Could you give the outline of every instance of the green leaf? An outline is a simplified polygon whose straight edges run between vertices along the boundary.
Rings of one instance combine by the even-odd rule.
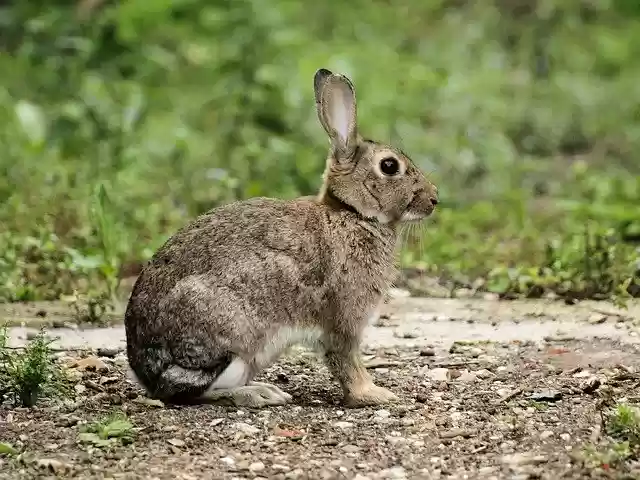
[[[46,119],[44,114],[40,107],[26,101],[19,101],[15,108],[15,112],[22,127],[25,133],[29,138],[31,142],[34,146],[39,146],[43,144],[45,140],[47,132],[47,128]]]
[[[5,442],[0,442],[0,455],[15,455],[19,452],[10,444]]]
[[[99,435],[103,438],[121,437],[130,434],[131,430],[133,426],[129,421],[121,419],[117,419],[119,420],[114,420],[105,425]]]
[[[98,447],[107,447],[113,444],[113,439],[108,439],[100,438],[97,434],[88,432],[78,433],[78,441],[85,443],[90,443]]]

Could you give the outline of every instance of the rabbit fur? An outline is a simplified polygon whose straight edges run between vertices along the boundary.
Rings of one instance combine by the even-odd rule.
[[[150,396],[172,403],[227,403],[254,408],[291,402],[291,396],[273,385],[254,381],[254,377],[292,344],[303,342],[321,349],[330,372],[341,385],[347,406],[375,405],[397,400],[393,392],[374,384],[362,361],[359,348],[364,328],[377,311],[395,276],[394,260],[399,224],[429,217],[437,203],[437,189],[400,149],[365,139],[358,133],[355,91],[350,79],[322,68],[315,73],[314,84],[317,113],[331,143],[321,190],[317,196],[286,200],[255,198],[221,206],[201,215],[170,238],[143,269],[134,286],[125,314],[127,350],[130,367]]]

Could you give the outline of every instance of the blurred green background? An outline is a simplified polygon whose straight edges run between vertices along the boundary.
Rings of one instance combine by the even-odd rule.
[[[36,0],[30,2],[4,1],[0,7],[0,297],[4,301],[56,299],[75,290],[91,298],[113,298],[122,277],[134,272],[175,229],[212,207],[241,198],[264,195],[287,198],[314,193],[318,187],[328,144],[314,112],[312,80],[316,68],[324,67],[349,75],[357,87],[361,129],[367,136],[403,147],[439,187],[442,204],[423,229],[407,232],[401,257],[409,288],[433,294],[432,284],[449,293],[490,291],[505,296],[540,296],[552,293],[572,299],[586,297],[624,299],[640,293],[640,4],[631,0],[354,0],[350,2],[297,0],[150,0],[61,2]]]

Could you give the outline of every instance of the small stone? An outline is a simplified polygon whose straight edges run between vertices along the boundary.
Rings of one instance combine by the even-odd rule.
[[[54,459],[48,459],[44,458],[46,459],[41,459],[37,461],[37,466],[40,468],[49,470],[54,473],[60,473],[65,471],[68,467],[68,465],[58,460]]]
[[[608,317],[606,315],[598,314],[593,314],[588,318],[588,323],[593,324],[591,325],[601,324],[606,322]]]
[[[472,347],[468,349],[467,353],[474,358],[476,358],[480,356],[480,355],[485,352],[480,348],[476,347]]]
[[[587,378],[591,376],[591,373],[587,370],[581,370],[574,374],[573,375],[574,378]]]
[[[535,401],[539,401],[554,402],[559,400],[562,398],[562,394],[560,391],[548,389],[549,390],[544,390],[532,393],[529,398]]]
[[[305,474],[303,470],[299,468],[293,470],[286,473],[285,476],[286,479],[297,479],[303,477]]]
[[[147,398],[149,397],[137,396],[132,402],[152,407],[160,408],[164,408],[164,403],[161,401],[157,399]]]
[[[185,446],[185,442],[183,440],[175,438],[173,438],[166,441],[172,446],[179,447],[183,447]]]
[[[473,372],[469,372],[468,370],[463,370],[457,380],[458,381],[464,383],[473,383],[477,381],[477,377],[476,376]]]
[[[259,461],[258,462],[254,462],[249,465],[249,470],[252,472],[260,472],[264,470],[265,469],[265,465],[263,462]]]
[[[550,430],[545,430],[547,431],[543,431],[540,435],[540,439],[542,440],[546,440],[551,438],[554,434],[554,432]]]
[[[424,348],[420,350],[419,355],[425,357],[431,357],[435,356],[435,350],[432,348]]]
[[[353,427],[353,423],[346,421],[338,421],[333,424],[336,428],[345,429]]]
[[[235,465],[235,460],[232,458],[228,456],[225,456],[220,459],[221,462],[228,466],[232,466]]]
[[[81,371],[107,372],[109,368],[102,360],[97,357],[87,357],[77,361],[74,366]]]
[[[400,466],[384,469],[378,473],[378,478],[382,479],[395,480],[403,480],[407,478],[406,472],[404,468]]]
[[[477,378],[484,379],[489,379],[495,377],[495,374],[490,371],[486,369],[482,369],[475,372],[474,372]]]
[[[407,330],[398,330],[394,332],[394,336],[398,338],[405,339],[414,339],[419,337],[419,333],[417,331]]]
[[[450,439],[458,437],[467,438],[477,435],[477,430],[473,429],[463,429],[458,428],[450,430],[441,433],[439,438],[446,439]]]
[[[85,385],[81,384],[76,384],[74,387],[75,392],[80,395],[86,392],[87,389]]]
[[[601,385],[601,381],[598,377],[594,376],[592,376],[584,382],[581,386],[582,391],[585,393],[592,393],[596,391]]]
[[[427,403],[429,400],[429,396],[423,393],[418,393],[415,398],[417,403]]]
[[[391,414],[388,410],[382,409],[375,411],[374,415],[379,418],[389,418]]]
[[[509,465],[510,467],[519,466],[537,464],[543,463],[547,461],[546,457],[541,455],[534,455],[530,453],[513,453],[515,454],[504,455],[501,460],[503,464]]]
[[[242,422],[238,422],[233,424],[233,427],[237,430],[247,435],[254,435],[260,432],[260,429],[252,425]]]
[[[97,349],[97,352],[98,356],[103,357],[113,358],[117,356],[122,350],[121,348],[117,347],[102,347]]]
[[[430,378],[435,381],[447,381],[450,377],[448,368],[433,368],[435,369],[430,369],[424,372],[426,376]]]
[[[563,441],[568,442],[571,440],[571,435],[567,433],[564,433],[560,434],[560,437]]]
[[[342,447],[342,450],[346,452],[347,453],[355,453],[361,451],[361,447],[360,447],[356,445],[347,444]]]
[[[76,416],[72,415],[68,415],[70,416],[65,416],[60,418],[56,424],[57,425],[63,427],[71,427],[79,423],[80,422],[80,418]]]

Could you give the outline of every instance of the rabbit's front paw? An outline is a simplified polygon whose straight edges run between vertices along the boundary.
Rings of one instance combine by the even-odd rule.
[[[387,389],[374,384],[370,384],[363,388],[349,392],[348,393],[345,398],[347,407],[356,407],[371,406],[394,402],[398,400],[398,398],[394,393]]]

